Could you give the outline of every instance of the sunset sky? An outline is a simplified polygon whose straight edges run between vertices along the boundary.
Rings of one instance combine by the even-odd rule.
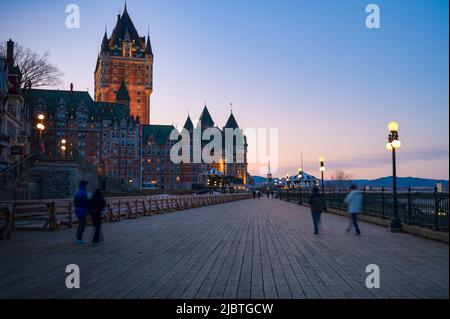
[[[449,173],[449,2],[438,0],[404,1],[397,0],[377,1],[381,11],[381,29],[367,29],[365,25],[367,0],[328,1],[198,0],[128,0],[128,11],[141,36],[146,36],[149,27],[154,55],[154,90],[151,100],[151,123],[183,125],[189,110],[192,118],[197,119],[206,101],[214,121],[222,128],[230,112],[230,102],[239,125],[244,128],[279,128],[279,167],[274,176],[293,174],[300,164],[302,152],[307,173],[318,175],[318,157],[325,156],[328,176],[336,169],[342,169],[357,178],[374,178],[391,175],[391,157],[385,149],[388,122],[395,120],[400,123],[400,135],[403,145],[398,154],[398,175],[448,179]],[[38,1],[2,1],[0,17],[0,41],[11,39],[40,53],[51,51],[50,60],[64,72],[64,83],[59,89],[67,89],[72,81],[76,90],[88,90],[93,94],[93,75],[96,59],[106,25],[110,36],[119,12],[123,11],[124,1]],[[79,5],[81,12],[81,29],[67,29],[65,6],[70,3]],[[252,164],[249,172],[259,174],[258,165]]]

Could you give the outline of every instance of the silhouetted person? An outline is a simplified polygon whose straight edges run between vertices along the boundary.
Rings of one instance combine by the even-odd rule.
[[[266,192],[267,199],[268,197],[269,199],[270,192]]]
[[[258,191],[257,192],[258,199],[262,198],[261,197],[261,193],[262,192]]]
[[[101,234],[101,226],[102,212],[106,205],[106,203],[104,197],[102,193],[98,188],[92,197],[89,202],[89,212],[91,216],[95,230],[94,232],[93,243],[97,243],[102,240],[104,238],[100,238]]]
[[[86,223],[87,213],[88,215],[89,203],[87,188],[88,182],[83,180],[79,182],[79,188],[74,198],[75,215],[76,215],[79,221],[77,232],[76,237],[77,235],[77,244],[84,244],[84,241],[82,239]]]
[[[319,189],[318,187],[314,187],[312,191],[312,193],[308,202],[310,206],[312,215],[314,230],[314,234],[318,235],[319,233],[319,228],[321,220],[321,214],[324,208],[324,200],[323,196],[319,193]]]
[[[274,191],[272,191],[271,194],[272,198],[274,198]]]
[[[351,215],[351,219],[349,225],[347,229],[347,233],[351,231],[352,226],[354,226],[356,231],[355,235],[360,235],[361,233],[358,224],[358,214],[361,213],[362,201],[362,196],[361,192],[357,189],[356,185],[352,185],[351,188],[351,192],[345,197],[344,201],[348,206],[348,211]]]
[[[255,200],[256,196],[256,192],[257,191],[253,190],[253,197]]]

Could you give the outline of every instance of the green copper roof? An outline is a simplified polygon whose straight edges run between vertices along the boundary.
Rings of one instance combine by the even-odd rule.
[[[130,101],[130,97],[124,81],[122,81],[121,85],[118,92],[117,91],[116,97],[116,101]]]
[[[62,98],[65,102],[66,107],[73,106],[77,107],[83,102],[89,107],[93,102],[92,98],[87,91],[78,91],[56,90],[34,89],[29,90],[24,90],[24,95],[25,101],[31,108],[31,110],[39,105],[39,101],[41,98],[44,102],[44,106],[49,112],[55,109],[57,105],[59,105]]]
[[[194,127],[193,128],[193,123],[189,115],[188,116],[188,117],[185,123],[183,128],[189,131],[191,131]]]
[[[160,145],[165,144],[168,139],[169,141],[170,135],[175,126],[171,125],[142,125],[142,139],[143,143],[147,143],[150,137],[154,137],[156,142],[156,144]]]
[[[236,121],[234,116],[233,113],[231,113],[224,127],[225,128],[230,128],[234,129],[239,128],[239,126]]]
[[[150,36],[148,34],[147,39],[145,53],[150,55],[153,56],[153,54],[150,40]]]
[[[141,43],[142,38],[139,35],[129,15],[126,6],[123,13],[117,21],[116,25],[109,41],[109,45],[112,46],[116,45],[120,45],[120,42],[124,40],[128,35],[131,41],[136,41],[136,43]],[[142,42],[142,47],[144,44]]]
[[[206,105],[205,105],[203,110],[199,119],[201,122],[202,126],[214,126],[214,121],[213,121],[211,116],[208,110]]]
[[[89,118],[94,117],[95,121],[101,118],[116,121],[120,121],[124,118],[131,121],[133,119],[130,115],[128,106],[119,103],[99,102],[94,102],[87,91],[48,90],[40,89],[33,89],[29,90],[25,90],[24,93],[25,103],[30,107],[31,113],[39,106],[39,102],[42,98],[44,109],[49,113],[54,113],[62,98],[63,99],[68,112],[74,114],[83,102],[87,106],[89,114]]]

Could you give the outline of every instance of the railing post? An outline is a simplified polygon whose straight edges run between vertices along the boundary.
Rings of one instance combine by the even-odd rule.
[[[341,195],[341,190],[339,187],[337,194],[337,209],[340,210],[341,210],[341,202],[340,197],[341,199],[340,193]]]
[[[382,219],[386,218],[385,217],[385,189],[383,186],[381,189],[382,206]]]
[[[435,185],[433,194],[434,198],[434,202],[435,218],[435,225],[434,225],[436,230],[439,229],[438,224],[439,205],[438,195],[438,190],[437,185]]]
[[[411,203],[411,186],[408,186],[408,224],[411,224],[411,208],[412,210]]]
[[[362,196],[362,213],[365,213],[366,192],[366,188],[364,186]]]

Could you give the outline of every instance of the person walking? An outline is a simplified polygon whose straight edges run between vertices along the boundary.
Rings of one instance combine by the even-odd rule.
[[[79,221],[76,236],[77,240],[76,244],[83,244],[85,243],[82,238],[84,233],[89,206],[89,201],[88,197],[87,188],[88,182],[82,179],[79,183],[79,188],[74,198],[75,215],[76,215]]]
[[[93,243],[98,243],[104,239],[101,232],[101,226],[102,212],[106,205],[104,197],[101,191],[97,189],[92,197],[89,202],[89,212],[93,222],[95,228],[93,240]]]
[[[257,191],[253,190],[253,197],[255,200],[256,196],[256,192]]]
[[[261,190],[260,192],[258,189],[257,194],[258,199],[261,199]]]
[[[310,197],[308,202],[310,206],[312,215],[314,230],[314,234],[317,235],[319,234],[319,228],[321,220],[321,214],[323,210],[324,206],[324,199],[322,195],[320,194],[319,189],[316,185],[312,191],[312,193]]]
[[[351,232],[352,226],[354,226],[356,232],[354,234],[358,236],[361,235],[360,229],[358,223],[358,216],[361,212],[362,202],[362,195],[360,191],[358,190],[356,185],[352,185],[351,188],[351,192],[345,197],[344,201],[348,206],[348,212],[350,213],[351,217],[349,225],[347,228],[347,233]]]

